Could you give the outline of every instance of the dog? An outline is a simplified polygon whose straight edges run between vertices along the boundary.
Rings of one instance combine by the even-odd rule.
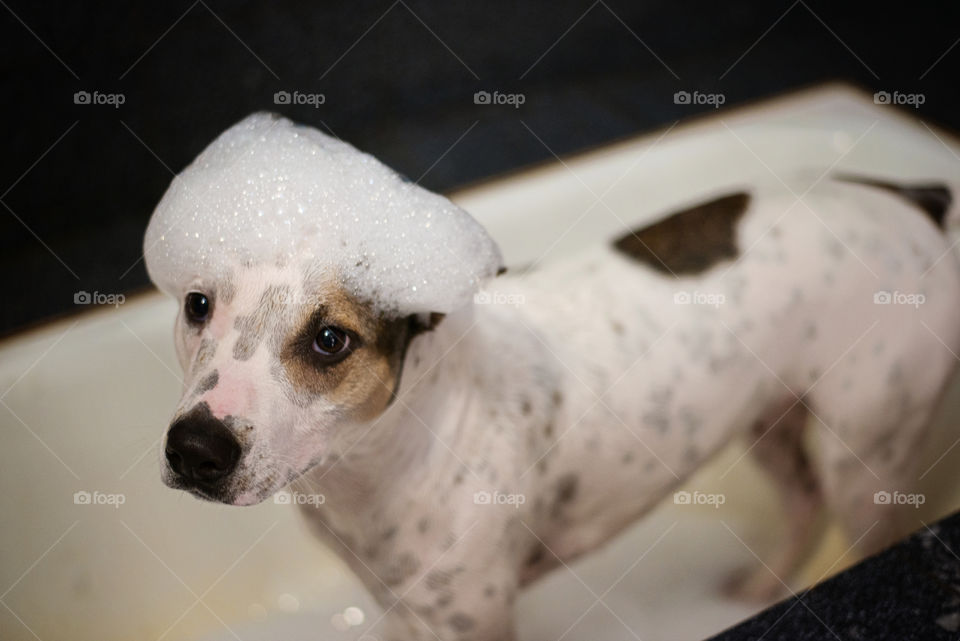
[[[949,183],[902,184],[887,177],[827,176],[799,199],[760,184],[697,196],[651,223],[573,256],[517,273],[505,273],[497,245],[467,213],[340,141],[272,114],[255,114],[224,133],[175,180],[151,218],[145,241],[146,264],[153,282],[180,302],[174,340],[186,383],[160,453],[163,482],[203,499],[234,505],[254,505],[290,485],[320,499],[298,502],[311,528],[349,564],[386,612],[376,631],[384,641],[514,639],[513,606],[518,590],[553,569],[599,547],[660,502],[731,440],[743,439],[782,497],[789,536],[767,566],[731,586],[742,595],[769,599],[801,561],[822,507],[832,511],[864,554],[880,550],[911,527],[901,504],[875,499],[888,491],[908,492],[917,478],[918,450],[960,350],[960,266],[953,247],[958,218]]]

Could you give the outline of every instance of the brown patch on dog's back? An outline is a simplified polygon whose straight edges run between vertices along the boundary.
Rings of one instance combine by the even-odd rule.
[[[745,192],[738,192],[673,213],[659,222],[631,232],[616,240],[612,246],[627,256],[663,273],[674,275],[694,274],[702,272],[723,260],[735,258],[738,253],[736,238],[736,225],[749,205],[750,195]]]
[[[952,194],[948,187],[940,183],[935,183],[920,185],[902,185],[884,181],[849,175],[837,175],[836,179],[843,182],[848,182],[873,187],[890,192],[909,202],[926,214],[929,219],[941,230],[945,229],[944,223],[947,211],[952,203]]]

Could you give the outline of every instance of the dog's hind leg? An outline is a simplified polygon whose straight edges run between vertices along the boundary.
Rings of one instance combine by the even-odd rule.
[[[940,389],[925,391],[923,400],[912,402],[904,396],[902,409],[881,415],[861,416],[856,425],[876,430],[871,440],[853,437],[847,434],[842,420],[832,421],[825,410],[817,419],[821,454],[818,472],[830,510],[839,521],[849,540],[863,556],[876,553],[923,525],[917,508],[925,502],[925,497],[917,493],[921,456],[931,417],[936,408]]]
[[[926,499],[916,491],[924,466],[925,446],[929,439],[931,420],[956,364],[954,355],[960,338],[952,327],[953,317],[927,319],[927,328],[902,324],[874,337],[870,346],[859,354],[859,362],[873,356],[872,370],[852,362],[839,365],[813,390],[811,407],[816,421],[813,425],[818,434],[818,472],[829,507],[843,527],[847,536],[863,556],[878,552],[910,532],[923,526],[920,507]]]
[[[734,574],[723,587],[728,596],[751,602],[767,602],[784,593],[791,577],[807,555],[820,530],[823,498],[814,467],[806,452],[804,436],[808,412],[802,401],[791,397],[788,402],[776,405],[757,422],[750,434],[750,453],[770,479],[780,496],[786,523],[785,539],[773,557],[763,564]]]

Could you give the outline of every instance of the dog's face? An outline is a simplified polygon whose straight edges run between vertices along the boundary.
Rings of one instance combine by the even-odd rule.
[[[318,131],[270,114],[254,114],[222,133],[173,181],[151,218],[144,241],[145,262],[152,281],[177,300],[176,347],[185,375],[184,393],[164,443],[164,482],[211,500],[244,505],[260,501],[330,455],[384,411],[396,390],[407,342],[432,319],[468,305],[482,282],[494,276],[503,262],[496,244],[470,215],[446,199],[404,179],[372,157]]]
[[[175,333],[178,356],[185,373],[184,394],[165,438],[163,480],[171,487],[185,489],[202,498],[238,505],[256,504],[326,458],[387,408],[397,387],[407,344],[420,327],[415,317],[383,317],[371,305],[355,299],[332,276],[259,266],[255,268],[237,268],[228,279],[191,282],[182,298]]]

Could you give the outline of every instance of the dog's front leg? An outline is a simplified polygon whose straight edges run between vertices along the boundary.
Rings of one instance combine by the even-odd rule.
[[[401,602],[391,609],[384,618],[382,625],[378,625],[365,636],[361,636],[358,641],[451,641],[515,641],[512,610],[512,606],[478,611],[447,613],[439,611],[425,612],[423,608]],[[414,611],[420,609],[420,614]]]
[[[370,637],[359,637],[363,641],[464,641],[511,641],[515,639],[513,614],[517,583],[504,568],[483,568],[472,560],[465,560],[449,569],[432,568],[399,589],[389,598],[377,598],[384,606],[385,614],[376,626],[366,632]]]

